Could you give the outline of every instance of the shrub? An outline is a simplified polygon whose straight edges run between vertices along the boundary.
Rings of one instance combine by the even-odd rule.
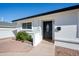
[[[17,33],[16,36],[16,40],[22,41],[23,42],[27,40],[32,42],[32,38],[31,35],[30,35],[24,31],[21,31]]]

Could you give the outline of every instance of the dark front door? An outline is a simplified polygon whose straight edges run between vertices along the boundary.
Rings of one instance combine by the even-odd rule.
[[[44,21],[43,24],[43,39],[51,39],[52,41],[52,21]]]

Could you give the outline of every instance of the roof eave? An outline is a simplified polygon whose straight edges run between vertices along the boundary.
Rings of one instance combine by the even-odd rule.
[[[11,22],[14,22],[26,19],[32,18],[44,15],[48,15],[49,14],[61,12],[70,10],[79,9],[79,5],[75,5],[75,6],[68,7],[56,10],[48,12],[35,15],[27,17],[22,18],[20,19],[14,20]]]

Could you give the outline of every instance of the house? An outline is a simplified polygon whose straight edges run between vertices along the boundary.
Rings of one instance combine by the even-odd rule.
[[[8,38],[15,37],[14,33],[12,32],[16,29],[15,24],[2,21],[0,21],[0,39]]]
[[[72,49],[79,50],[79,5],[74,5],[76,6],[71,6],[69,7],[56,10],[48,12],[35,15],[19,19],[15,20],[12,21],[17,24],[17,31],[25,30],[27,32],[32,35],[33,39],[33,46],[37,46],[43,39],[46,40],[54,42],[56,46],[60,46]]]

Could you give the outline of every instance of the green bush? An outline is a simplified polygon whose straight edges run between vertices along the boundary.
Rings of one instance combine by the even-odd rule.
[[[32,38],[31,35],[30,35],[24,31],[21,31],[17,33],[16,36],[16,40],[22,41],[23,42],[27,40],[32,42]]]

